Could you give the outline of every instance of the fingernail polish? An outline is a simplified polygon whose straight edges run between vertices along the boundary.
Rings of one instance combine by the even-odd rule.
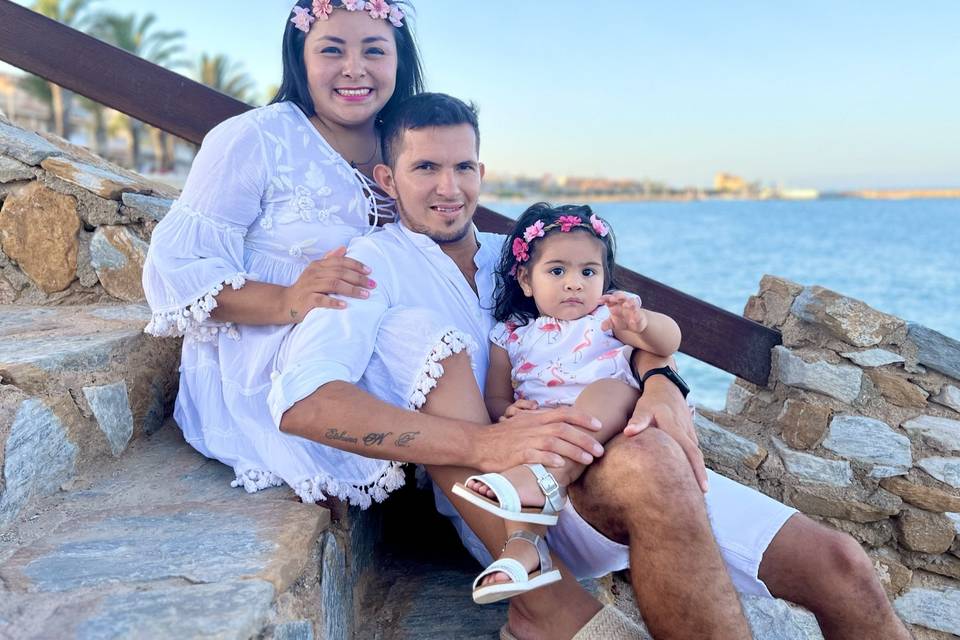
[[[368,288],[375,288],[377,285],[376,281],[372,279],[368,279],[368,285],[367,283]]]

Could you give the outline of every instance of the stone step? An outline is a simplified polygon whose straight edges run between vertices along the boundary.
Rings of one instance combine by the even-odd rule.
[[[344,594],[330,591],[331,585],[343,587],[344,576],[333,576],[323,588],[318,573],[324,564],[338,565],[337,557],[323,558],[326,549],[331,549],[330,510],[300,503],[290,489],[276,488],[250,495],[229,486],[234,476],[228,467],[204,458],[184,443],[177,427],[171,424],[132,443],[124,456],[76,480],[74,489],[35,502],[0,539],[0,637],[13,640],[41,638],[328,638],[322,602],[347,600]]]
[[[168,413],[176,390],[179,340],[152,338],[142,333],[151,313],[145,305],[131,304],[51,307],[0,306],[0,467],[3,471],[3,482],[0,486],[0,532],[11,523],[29,502],[70,484],[77,474],[120,455],[134,437],[157,430]]]

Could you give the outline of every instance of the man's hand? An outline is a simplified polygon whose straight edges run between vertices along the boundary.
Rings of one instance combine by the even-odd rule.
[[[662,376],[654,376],[645,381],[643,395],[637,402],[634,412],[623,432],[628,437],[635,436],[650,427],[658,428],[669,435],[680,445],[690,464],[699,485],[705,494],[708,489],[707,475],[703,456],[700,450],[698,439],[689,408],[681,393],[673,383]]]
[[[476,435],[473,467],[485,472],[498,472],[523,464],[542,464],[549,467],[562,467],[565,458],[581,464],[589,464],[603,453],[602,445],[587,432],[599,431],[601,422],[569,406],[541,411],[523,411],[496,424],[481,428]]]

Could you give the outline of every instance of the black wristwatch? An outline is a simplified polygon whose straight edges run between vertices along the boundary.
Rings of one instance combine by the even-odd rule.
[[[680,376],[677,372],[670,367],[664,366],[665,367],[655,368],[648,371],[641,378],[640,382],[641,394],[645,383],[650,377],[657,375],[663,375],[677,386],[684,398],[686,398],[690,390],[689,386]]]

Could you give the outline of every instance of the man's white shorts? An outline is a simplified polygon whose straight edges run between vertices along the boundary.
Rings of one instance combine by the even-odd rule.
[[[759,566],[765,551],[785,522],[797,511],[755,490],[708,470],[709,491],[705,497],[708,514],[715,537],[733,583],[739,593],[771,597],[770,593],[758,577]],[[578,514],[569,500],[556,525],[548,530],[547,540],[551,549],[571,570],[578,579],[599,577],[629,567],[629,548],[607,538],[595,529]],[[442,494],[435,488],[438,510],[452,519],[466,548],[484,566],[492,562],[492,558],[475,534],[469,529]]]

